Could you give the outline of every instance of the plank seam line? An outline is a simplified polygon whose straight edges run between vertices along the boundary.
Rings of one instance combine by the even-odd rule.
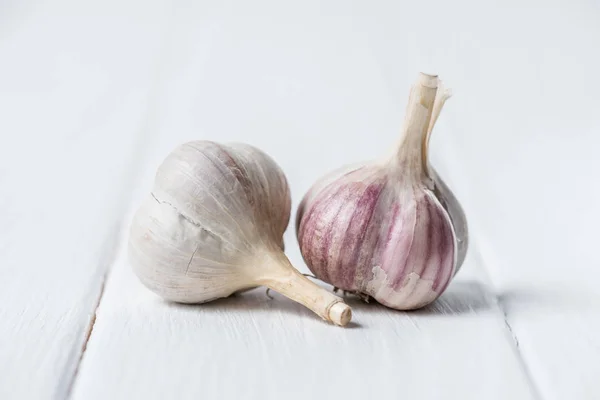
[[[70,399],[80,372],[80,367],[84,358],[88,343],[91,339],[96,322],[98,310],[102,301],[107,283],[113,266],[116,262],[121,248],[121,239],[125,234],[128,222],[124,219],[131,204],[134,192],[131,185],[138,179],[144,165],[145,151],[135,151],[135,149],[145,149],[145,143],[152,134],[156,135],[156,129],[150,129],[155,125],[162,78],[166,67],[167,53],[171,46],[174,26],[173,21],[173,14],[166,25],[163,42],[157,52],[155,62],[156,67],[147,97],[148,103],[145,112],[142,113],[141,124],[135,139],[131,161],[132,167],[127,177],[123,181],[120,189],[121,197],[117,214],[122,220],[117,221],[114,233],[111,238],[115,239],[109,243],[108,259],[104,270],[99,294],[94,312],[89,324],[78,362],[65,395],[65,399]]]
[[[74,372],[67,390],[65,398],[67,399],[71,398],[71,394],[77,378],[80,371],[80,367],[84,356],[96,322],[97,318],[97,311],[104,293],[106,281],[107,274],[105,273],[102,280],[100,292],[95,305],[94,310],[87,328],[85,337],[83,345],[81,347],[80,355]]]
[[[543,400],[543,397],[530,368],[522,353],[521,345],[509,321],[508,314],[502,300],[496,290],[492,290],[493,295],[493,299],[501,314],[504,322],[504,331],[516,357],[520,365],[531,390],[533,398],[537,400]],[[462,184],[463,194],[465,198],[473,198],[473,194],[476,190],[468,180],[465,181],[462,177],[467,177],[471,175],[464,166],[464,164],[459,157],[461,145],[465,146],[464,139],[459,134],[456,141],[452,140],[444,144],[449,145],[444,157],[446,166],[451,165],[455,173],[447,178],[455,178],[454,182],[446,180],[450,187],[461,187],[458,183]],[[487,285],[494,289],[491,271],[488,267],[490,266],[489,257],[484,257],[482,249],[482,238],[475,214],[472,206],[468,213],[467,217],[472,216],[469,219],[469,240],[472,244],[469,250],[476,258],[476,262],[480,267],[485,279]]]
[[[522,366],[523,371],[531,387],[533,396],[537,400],[543,400],[540,390],[537,385],[534,378],[531,370],[522,353],[520,346],[519,341],[508,319],[507,313],[501,302],[499,298],[495,294],[497,305],[502,313],[507,334],[509,336],[509,340],[519,361]]]
[[[543,400],[540,390],[534,378],[531,370],[523,355],[518,338],[509,321],[508,314],[496,290],[493,290],[493,294],[496,305],[501,313],[504,323],[507,339],[513,349],[513,351],[517,358],[527,381],[531,389],[533,398],[537,400]],[[476,246],[476,254],[487,282],[492,285],[491,274],[487,267],[488,265],[482,253],[481,242],[481,235],[477,235]]]
[[[85,334],[78,360],[64,396],[65,399],[70,399],[72,394],[73,389],[80,372],[80,368],[88,346],[88,344],[91,339],[97,319],[98,310],[101,304],[104,295],[109,273],[110,273],[119,253],[121,233],[121,223],[119,223],[113,233],[115,234],[108,236],[114,238],[108,242],[105,248],[104,254],[106,254],[106,258],[104,262],[100,263],[99,267],[102,271],[102,277],[100,280],[100,287],[90,320],[86,328]]]

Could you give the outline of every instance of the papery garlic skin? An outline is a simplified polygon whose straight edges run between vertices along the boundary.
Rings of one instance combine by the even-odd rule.
[[[261,285],[265,285],[309,307],[323,318],[341,325],[347,324],[351,316],[350,309],[338,298],[309,281],[293,268],[283,253],[283,234],[289,222],[291,203],[289,188],[284,174],[274,161],[262,151],[246,144],[233,144],[225,145],[207,141],[195,141],[178,146],[162,163],[157,172],[153,189],[135,215],[130,228],[129,259],[134,271],[144,285],[165,299],[185,303],[201,303],[228,296],[235,292]]]
[[[135,216],[131,228],[132,238],[141,238],[130,242],[130,253],[135,272],[146,286],[168,300],[187,303],[197,303],[231,295],[235,291],[251,286],[242,268],[235,268],[253,257],[257,241],[264,240],[264,244],[280,243],[289,219],[291,205],[287,182],[280,169],[265,154],[250,146],[239,144],[227,146],[209,142],[191,142],[178,147],[164,161],[158,169],[153,190]]]
[[[439,83],[436,77],[423,75],[411,94],[402,142],[392,156],[381,161],[340,169],[318,181],[303,198],[297,213],[296,229],[301,252],[308,266],[317,277],[341,289],[371,296],[384,305],[403,310],[419,308],[435,300],[446,288],[465,257],[467,242],[466,220],[458,201],[427,162],[427,148],[430,132],[436,117],[433,113],[436,103],[438,113],[445,98],[437,97]],[[457,237],[456,225],[460,227],[461,238]]]
[[[429,166],[429,174],[433,183],[433,191],[435,195],[449,215],[452,225],[454,229],[457,242],[457,256],[455,274],[459,271],[463,264],[467,254],[469,240],[468,239],[468,226],[466,216],[464,211],[458,200],[450,189],[439,176],[435,169]]]
[[[434,300],[444,291],[454,273],[455,255],[455,239],[452,225],[448,215],[431,191],[423,187],[404,187],[402,181],[393,182],[387,174],[387,169],[379,166],[366,166],[350,172],[325,187],[303,205],[303,211],[299,211],[300,219],[298,238],[303,256],[311,271],[319,278],[341,289],[370,295],[383,304],[393,308],[410,309],[420,307]]]

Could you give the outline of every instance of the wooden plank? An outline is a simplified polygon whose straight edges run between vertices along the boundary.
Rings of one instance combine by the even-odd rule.
[[[393,397],[428,399],[450,398],[473,399],[536,398],[494,295],[488,290],[475,245],[467,264],[444,297],[428,310],[407,314],[353,301],[356,324],[346,330],[325,324],[305,309],[278,295],[270,301],[261,290],[201,306],[184,306],[165,303],[140,285],[127,264],[123,239],[73,391],[73,399],[188,398],[324,398],[337,395],[344,398]],[[383,65],[371,52],[365,31],[379,35],[381,27],[371,17],[321,18],[316,3],[306,3],[303,9],[278,9],[274,2],[272,12],[247,18],[237,17],[247,11],[241,1],[235,8],[193,5],[177,13],[165,81],[161,87],[153,135],[146,140],[147,156],[127,219],[150,189],[155,169],[167,153],[177,144],[191,139],[244,140],[264,149],[281,164],[291,182],[294,205],[319,175],[344,163],[381,155],[396,139],[416,61],[400,67],[395,61]],[[293,263],[305,271],[291,230],[286,237],[288,253]],[[380,68],[399,67],[393,74],[407,81],[397,85],[389,81]],[[407,17],[400,34],[419,27]],[[383,16],[386,10],[377,10],[387,27],[395,26]],[[251,6],[266,11],[264,3]],[[393,51],[402,53],[402,45]]]
[[[567,398],[594,399],[600,396],[597,378],[600,367],[600,298],[596,286],[600,277],[595,224],[600,218],[597,207],[591,206],[600,200],[600,188],[595,177],[600,169],[600,163],[595,153],[598,141],[593,130],[583,132],[568,140],[557,137],[549,137],[542,143],[522,144],[518,146],[523,154],[506,153],[513,160],[514,170],[505,171],[485,171],[495,183],[496,198],[487,202],[486,210],[474,208],[473,216],[479,220],[483,259],[490,273],[491,281],[512,332],[518,341],[518,347],[542,398],[557,400]],[[488,209],[502,210],[502,216],[492,223]],[[522,182],[522,171],[535,178],[531,183]],[[516,198],[507,194],[511,191],[530,194]],[[555,160],[563,156],[570,162],[557,164]],[[535,154],[535,159],[529,159],[528,154]]]
[[[450,128],[455,140],[444,141],[445,136],[438,134],[445,161],[453,167],[444,169],[453,179],[469,213],[471,226],[477,231],[482,256],[492,284],[540,398],[551,400],[600,398],[600,388],[597,381],[600,370],[600,296],[596,285],[600,278],[597,225],[600,220],[600,183],[598,176],[600,161],[597,155],[600,125],[598,118],[600,83],[595,77],[600,67],[598,54],[589,50],[600,46],[599,10],[588,3],[576,2],[566,7],[556,6],[524,8],[512,17],[507,16],[508,10],[497,10],[496,20],[511,26],[509,30],[493,30],[494,22],[489,20],[491,32],[482,31],[477,41],[495,49],[481,52],[478,65],[483,73],[459,84],[460,91],[448,104],[448,118],[440,118],[440,133]],[[530,29],[535,19],[535,31]]]
[[[2,21],[0,46],[0,184],[0,399],[58,399],[67,397],[101,292],[107,268],[114,258],[124,206],[128,200],[126,182],[131,179],[130,160],[147,107],[148,95],[161,36],[163,12],[160,4],[145,3],[143,12],[126,2],[111,1],[93,5],[68,2],[37,4],[16,3],[0,12]],[[119,14],[112,14],[118,5]]]
[[[123,248],[106,290],[73,394],[73,399],[136,398],[158,399],[165,398],[192,399],[201,396],[209,398],[282,398],[299,399],[338,396],[353,398],[390,395],[401,390],[404,397],[425,399],[451,398],[478,399],[533,398],[495,298],[477,276],[475,263],[467,265],[462,278],[432,307],[415,313],[401,313],[351,299],[356,321],[347,330],[326,324],[304,308],[277,294],[270,300],[261,289],[231,298],[199,306],[169,304],[156,297],[140,285],[127,263]],[[293,260],[299,265],[299,254],[291,252]]]

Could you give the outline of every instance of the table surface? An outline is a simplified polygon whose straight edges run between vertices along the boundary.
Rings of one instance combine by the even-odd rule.
[[[507,1],[496,4],[475,1],[427,2],[268,1],[198,2],[190,1],[16,2],[0,2],[0,395],[1,399],[315,399],[319,398],[494,399],[600,399],[600,316],[598,230],[600,220],[599,95],[600,9],[595,1]],[[187,140],[245,141],[261,148],[279,162],[291,184],[294,207],[316,178],[339,165],[384,155],[399,134],[409,87],[419,71],[438,73],[455,92],[438,121],[432,141],[432,162],[460,199],[468,215],[472,242],[466,263],[445,294],[430,307],[411,313],[399,312],[350,298],[355,323],[345,329],[329,325],[302,307],[277,294],[270,300],[261,289],[201,306],[169,305],[145,289],[134,276],[126,260],[127,229],[133,212],[150,189],[156,167],[171,149]],[[287,255],[299,269],[306,272],[291,228],[285,235]]]

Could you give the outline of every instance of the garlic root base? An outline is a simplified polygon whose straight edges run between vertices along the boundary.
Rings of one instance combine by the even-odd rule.
[[[266,255],[263,265],[269,274],[257,282],[305,306],[325,320],[339,326],[345,326],[351,321],[352,315],[351,309],[342,299],[311,281],[295,269],[293,267],[282,251],[280,254],[273,253]]]
[[[342,302],[339,302],[332,305],[329,311],[329,317],[330,321],[337,325],[341,326],[345,326],[351,321],[352,317],[352,312],[350,307],[346,304]]]

